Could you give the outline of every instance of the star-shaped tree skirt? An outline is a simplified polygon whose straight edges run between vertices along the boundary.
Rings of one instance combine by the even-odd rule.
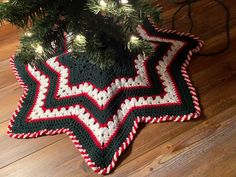
[[[106,70],[102,70],[95,65],[91,65],[85,57],[77,58],[71,57],[69,53],[50,59],[36,67],[22,64],[18,58],[11,59],[11,65],[15,73],[18,80],[24,89],[24,93],[20,100],[18,108],[13,115],[8,128],[8,133],[11,137],[18,138],[33,138],[45,135],[53,135],[63,133],[67,133],[80,152],[88,165],[96,172],[102,174],[107,174],[115,165],[117,159],[129,145],[133,139],[140,122],[153,123],[157,123],[170,120],[180,122],[198,117],[200,113],[199,103],[194,89],[187,74],[186,69],[190,61],[193,52],[197,52],[202,45],[201,41],[189,34],[178,33],[167,30],[160,30],[146,22],[143,26],[138,28],[140,35],[154,44],[155,48],[150,56],[146,57],[141,55],[129,60],[123,65],[116,65]]]

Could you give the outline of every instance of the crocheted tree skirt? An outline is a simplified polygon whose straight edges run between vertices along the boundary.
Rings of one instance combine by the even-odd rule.
[[[8,128],[8,135],[14,138],[33,138],[45,135],[52,135],[64,133],[68,134],[74,144],[78,149],[88,165],[96,172],[100,174],[108,174],[115,165],[118,158],[129,145],[133,139],[140,122],[153,123],[157,123],[170,120],[180,122],[198,117],[200,113],[199,103],[197,97],[186,70],[193,53],[198,51],[202,45],[201,41],[189,34],[177,33],[172,31],[159,29],[150,23],[146,21],[138,30],[141,36],[151,42],[154,47],[153,53],[149,56],[140,55],[127,61],[125,65],[116,65],[106,70],[102,70],[95,65],[91,65],[85,57],[78,58],[74,58],[68,53],[50,59],[36,67],[22,64],[18,58],[12,58],[10,62],[17,79],[24,89],[24,93],[19,102],[19,106],[13,115]]]

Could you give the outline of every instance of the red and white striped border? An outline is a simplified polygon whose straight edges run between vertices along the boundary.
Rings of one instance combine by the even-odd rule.
[[[53,135],[65,133],[69,136],[72,141],[81,154],[87,164],[87,165],[91,167],[93,171],[99,174],[108,174],[114,168],[118,158],[129,145],[131,143],[138,128],[138,124],[142,122],[149,123],[160,123],[166,121],[172,120],[178,122],[182,122],[186,120],[190,120],[190,119],[199,117],[200,113],[200,108],[199,103],[195,89],[192,85],[186,70],[190,62],[193,53],[199,51],[203,44],[203,41],[200,40],[192,35],[188,33],[184,33],[176,32],[172,30],[165,30],[155,27],[156,30],[160,32],[170,33],[174,33],[183,36],[188,36],[198,41],[198,46],[190,51],[181,69],[182,74],[187,84],[191,94],[195,108],[195,112],[187,115],[179,116],[173,116],[151,117],[138,117],[134,120],[134,124],[131,131],[126,139],[118,149],[115,153],[110,164],[106,168],[102,168],[95,164],[91,159],[89,155],[79,142],[76,136],[70,130],[65,128],[53,130],[49,130],[47,129],[32,133],[13,134],[12,129],[16,117],[19,111],[20,110],[28,92],[28,88],[20,77],[14,63],[14,54],[10,60],[10,65],[12,69],[16,76],[16,78],[24,90],[24,92],[19,101],[18,106],[12,116],[7,130],[7,134],[11,137],[16,138],[34,138],[45,135]]]

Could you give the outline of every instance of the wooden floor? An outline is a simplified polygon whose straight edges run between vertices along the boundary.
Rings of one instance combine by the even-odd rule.
[[[231,19],[230,23],[231,31],[231,45],[230,49],[220,55],[209,57],[203,57],[195,56],[189,67],[189,71],[194,85],[197,89],[203,111],[201,116],[198,120],[182,123],[175,123],[171,122],[159,124],[155,124],[141,125],[142,129],[138,133],[133,143],[125,152],[118,162],[116,169],[110,176],[129,176],[140,177],[144,176],[167,177],[184,177],[188,176],[195,177],[236,177],[236,61],[236,0],[224,0],[231,12]],[[60,135],[27,140],[18,140],[10,138],[6,135],[6,131],[9,120],[18,103],[22,90],[16,80],[9,66],[9,56],[13,54],[19,44],[19,30],[14,29],[10,24],[6,24],[0,28],[0,177],[64,177],[97,176],[85,163],[80,154],[66,135]],[[194,25],[194,29],[192,33],[201,37],[206,43],[202,51],[213,51],[222,47],[225,43],[224,22],[224,12],[222,8],[216,5],[215,1],[206,0],[202,0],[193,5]],[[163,27],[170,28],[170,21],[176,7],[170,3],[172,1],[158,0],[163,7]],[[188,31],[188,21],[185,12],[178,15],[178,25],[176,25],[178,31]]]

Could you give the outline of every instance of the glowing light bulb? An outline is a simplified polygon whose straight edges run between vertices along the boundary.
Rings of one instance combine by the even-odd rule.
[[[120,3],[123,4],[127,4],[128,2],[128,0],[120,0]]]
[[[106,7],[107,5],[107,3],[103,0],[102,0],[98,3],[103,7]]]
[[[137,44],[138,44],[139,40],[139,38],[134,35],[133,34],[130,38],[130,43]]]
[[[81,44],[85,44],[86,42],[85,36],[84,36],[80,34],[75,37],[75,41]]]
[[[25,36],[30,37],[33,35],[31,32],[27,32],[26,31]]]
[[[41,45],[37,44],[35,48],[35,52],[39,54],[42,54],[44,51],[42,46]]]

